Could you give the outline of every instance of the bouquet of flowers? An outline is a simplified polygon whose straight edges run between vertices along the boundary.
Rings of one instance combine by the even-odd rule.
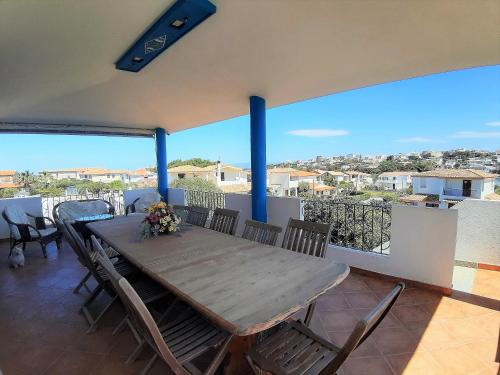
[[[158,202],[160,203],[155,203],[146,209],[147,215],[141,224],[140,231],[140,235],[141,239],[145,239],[158,236],[161,234],[166,234],[174,232],[178,230],[178,226],[182,220],[174,212],[172,206],[168,205],[164,202]]]

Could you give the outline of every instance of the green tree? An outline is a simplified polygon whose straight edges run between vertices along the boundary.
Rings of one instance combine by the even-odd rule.
[[[190,165],[203,168],[212,165],[216,164],[216,162],[205,159],[197,158],[193,158],[191,159],[185,160],[177,159],[172,161],[168,163],[167,168],[171,168],[184,165]]]
[[[2,188],[4,189],[0,189],[0,198],[11,198],[15,196],[15,195],[19,190],[15,188]]]
[[[307,193],[309,190],[309,183],[308,183],[304,181],[300,181],[298,184],[298,193]]]
[[[188,190],[206,191],[217,192],[223,191],[219,188],[218,188],[216,184],[210,181],[197,177],[189,177],[187,178],[177,179],[170,184],[170,188],[180,188]]]

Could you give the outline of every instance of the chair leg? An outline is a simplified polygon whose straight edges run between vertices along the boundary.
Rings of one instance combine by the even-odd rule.
[[[230,335],[223,344],[219,350],[217,354],[205,372],[204,375],[213,375],[217,370],[224,359],[227,352],[227,349],[231,340],[233,336],[231,335]]]
[[[316,303],[314,302],[309,305],[304,321],[304,323],[308,328],[314,313]]]
[[[146,344],[146,343],[143,339],[143,341],[139,343],[139,344],[130,355],[127,359],[125,363],[128,365],[134,362],[138,357],[143,350]]]
[[[257,368],[252,360],[249,356],[250,355],[246,355],[247,362],[248,362],[255,375],[261,375],[262,372]]]
[[[44,258],[47,258],[46,245],[42,243],[41,245],[42,249],[42,251]]]
[[[56,239],[56,246],[58,251],[60,251],[62,247],[62,240],[63,239],[60,238]]]
[[[156,361],[158,357],[158,353],[157,355],[156,352],[144,368],[140,373],[140,375],[145,375],[149,372]]]
[[[127,322],[128,316],[126,315],[120,322],[113,331],[112,334],[112,336],[114,336],[119,333]]]
[[[90,324],[90,326],[86,333],[91,333],[95,331],[97,327],[97,324],[104,315],[118,299],[118,296],[114,296],[111,301],[107,304],[99,314]]]
[[[73,292],[75,294],[79,293],[79,290],[84,286],[89,291],[90,291],[87,285],[86,286],[86,281],[90,278],[91,274],[89,270],[86,275],[84,277],[74,289]]]

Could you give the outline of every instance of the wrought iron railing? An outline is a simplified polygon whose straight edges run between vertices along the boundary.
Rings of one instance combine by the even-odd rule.
[[[200,206],[208,208],[213,211],[216,208],[225,208],[225,194],[221,192],[200,191],[192,190],[186,190],[186,200],[188,206]]]
[[[115,215],[123,215],[125,212],[124,200],[123,195],[123,191],[111,191],[109,192],[89,193],[85,194],[71,195],[51,197],[41,197],[43,213],[43,215],[48,217],[53,218],[53,207],[61,202],[68,201],[91,199],[103,199],[109,201],[115,208]]]
[[[385,253],[389,248],[391,224],[391,205],[387,203],[383,203],[379,202],[370,204],[362,203],[346,198],[341,199],[313,200],[305,200],[304,205],[304,219],[307,221],[334,224],[331,237],[331,243],[338,246],[352,248],[372,252]]]

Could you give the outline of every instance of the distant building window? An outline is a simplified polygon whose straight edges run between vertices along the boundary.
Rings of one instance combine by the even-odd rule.
[[[424,178],[420,178],[420,188],[426,188],[426,179]]]
[[[225,172],[221,172],[221,181],[225,181]]]

